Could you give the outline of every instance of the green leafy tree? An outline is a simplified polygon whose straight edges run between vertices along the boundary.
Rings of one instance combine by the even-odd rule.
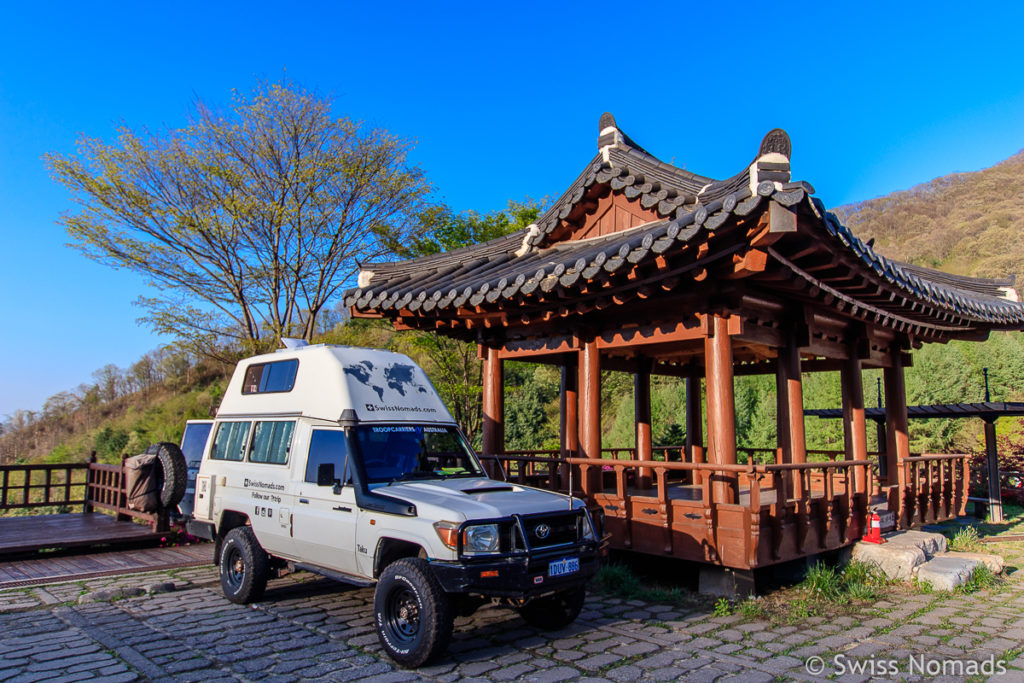
[[[430,332],[409,332],[411,346],[425,358],[425,365],[436,387],[455,418],[469,438],[479,440],[482,417],[482,362],[478,359],[476,344],[449,338]],[[418,236],[403,244],[395,242],[390,245],[396,254],[408,258],[446,251],[497,238],[525,228],[536,219],[543,207],[541,203],[529,199],[522,202],[509,202],[508,210],[482,214],[471,212],[455,214],[446,206],[435,207],[420,214],[422,228]]]
[[[74,248],[107,265],[127,268],[145,276],[160,294],[138,300],[154,328],[210,351],[215,343],[232,341],[254,349],[291,334],[311,339],[324,306],[350,281],[360,262],[380,257],[391,243],[404,243],[430,189],[421,171],[406,160],[412,144],[381,129],[368,129],[359,122],[332,114],[332,101],[287,82],[261,85],[249,96],[236,95],[227,114],[198,101],[189,126],[159,134],[122,127],[114,144],[83,137],[76,155],[50,154],[45,158],[54,177],[71,191],[81,211],[61,216]]]
[[[482,214],[472,211],[457,214],[444,204],[429,207],[419,214],[420,228],[407,242],[392,241],[389,245],[394,253],[404,258],[408,258],[454,250],[459,248],[489,241],[523,229],[535,221],[542,211],[543,203],[527,199],[521,202],[510,201],[505,210]]]

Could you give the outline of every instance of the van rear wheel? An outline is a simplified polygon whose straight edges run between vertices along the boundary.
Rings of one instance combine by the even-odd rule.
[[[431,573],[427,563],[423,559],[405,558],[388,565],[381,574],[374,596],[375,620],[379,639],[385,651],[398,664],[405,667],[417,667],[430,661],[446,650],[453,630],[453,615],[450,599]]]
[[[269,573],[269,557],[259,544],[251,527],[244,526],[232,529],[225,537],[220,553],[220,576],[223,593],[230,601],[239,604],[250,603],[261,598],[265,590]]]

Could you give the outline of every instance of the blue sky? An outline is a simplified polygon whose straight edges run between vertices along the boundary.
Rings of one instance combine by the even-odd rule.
[[[137,275],[93,263],[64,245],[66,238],[55,220],[71,206],[67,193],[50,179],[40,158],[45,152],[72,152],[79,133],[110,140],[119,124],[156,129],[182,126],[196,96],[211,104],[227,103],[232,89],[248,92],[259,79],[287,78],[335,98],[337,111],[418,141],[414,156],[444,199],[456,209],[495,210],[511,199],[559,194],[595,152],[598,115],[611,110],[626,133],[662,159],[712,177],[731,176],[751,160],[764,133],[779,125],[792,135],[794,177],[809,180],[829,207],[884,194],[955,171],[971,171],[991,165],[1024,148],[1024,58],[1019,47],[1024,8],[1019,4],[835,3],[835,9],[792,3],[386,3],[251,2],[204,3],[5,3],[0,11],[0,330],[0,417],[18,408],[38,409],[48,396],[90,380],[92,371],[110,362],[124,367],[164,341],[135,322],[141,311],[131,304],[147,287]]]

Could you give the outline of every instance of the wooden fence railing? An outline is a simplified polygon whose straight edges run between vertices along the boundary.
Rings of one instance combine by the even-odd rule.
[[[970,482],[969,456],[965,454],[925,454],[902,459],[904,487],[896,493],[900,496],[897,502],[898,516],[906,526],[932,523],[965,514]]]
[[[26,509],[53,506],[61,507],[84,506],[87,499],[88,463],[25,465],[0,465],[0,510],[9,509]]]
[[[109,511],[122,520],[135,519],[147,522],[157,531],[167,530],[167,513],[150,513],[129,509],[127,502],[124,459],[120,465],[97,463],[93,454],[89,462],[60,464],[6,465],[0,466],[0,515],[9,510],[56,507],[61,511],[67,511],[71,508],[81,506],[81,511],[87,513],[97,509]]]
[[[582,492],[602,507],[615,546],[744,568],[752,568],[844,546],[863,532],[870,462],[866,460],[845,460],[809,463],[757,465],[751,463],[731,465],[662,461],[568,458],[568,464],[579,468]],[[644,487],[645,472],[650,472],[651,486]]]

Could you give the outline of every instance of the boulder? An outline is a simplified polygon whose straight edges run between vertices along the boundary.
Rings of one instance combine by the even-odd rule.
[[[928,559],[936,554],[945,552],[947,548],[947,538],[943,535],[938,533],[914,530],[904,530],[885,535],[887,545],[912,546],[919,548]]]
[[[986,565],[993,574],[1001,574],[1004,567],[1004,561],[1002,557],[998,555],[987,553],[964,552],[950,551],[949,552],[937,554],[936,557],[956,557],[973,560]]]
[[[852,553],[852,559],[874,565],[890,579],[908,580],[912,578],[914,568],[927,560],[924,551],[916,545],[907,543],[899,544],[874,544],[861,541],[854,545]]]
[[[922,583],[928,582],[934,590],[949,592],[954,590],[968,581],[975,569],[981,562],[977,560],[961,557],[957,557],[951,554],[946,554],[935,557],[917,568],[917,580]]]

